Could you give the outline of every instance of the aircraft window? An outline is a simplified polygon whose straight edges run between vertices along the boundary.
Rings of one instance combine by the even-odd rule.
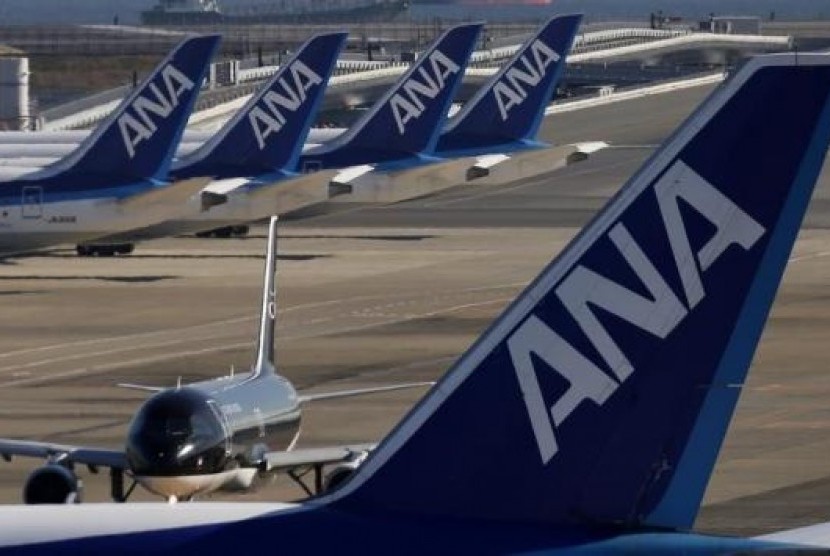
[[[205,415],[201,413],[196,413],[192,415],[191,420],[192,429],[194,438],[199,439],[212,439],[215,435],[215,429],[213,421]]]

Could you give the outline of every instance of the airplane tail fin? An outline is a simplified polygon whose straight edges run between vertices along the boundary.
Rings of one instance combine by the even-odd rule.
[[[84,189],[106,188],[116,184],[133,183],[145,180],[164,180],[167,176],[171,161],[204,80],[211,58],[219,43],[220,36],[202,36],[185,39],[165,59],[81,144],[73,153],[44,169],[43,178],[80,178]]]
[[[325,148],[330,157],[335,151],[343,155],[343,163],[338,166],[350,166],[364,161],[378,162],[433,150],[444,118],[464,74],[467,63],[481,28],[481,24],[462,24],[446,31],[372,108],[342,135],[326,144]]]
[[[175,174],[185,176],[208,175],[221,178],[225,177],[261,174],[283,168],[294,168],[325,91],[328,80],[347,37],[347,33],[327,33],[313,36],[299,49],[223,128],[219,133],[175,167]]]
[[[457,362],[447,374],[375,450],[367,461],[328,501],[341,509],[369,508],[437,516],[591,526],[688,528],[692,525],[830,142],[830,55],[800,53],[763,56],[750,61],[703,104]]]
[[[252,368],[252,374],[256,376],[276,372],[275,350],[274,345],[275,338],[276,306],[277,237],[278,217],[272,216],[269,223],[266,258],[264,268],[262,300],[255,358],[255,362]]]
[[[583,15],[568,15],[552,18],[504,65],[448,123],[439,140],[438,151],[468,149],[534,139],[558,81],[566,63],[566,59]]]

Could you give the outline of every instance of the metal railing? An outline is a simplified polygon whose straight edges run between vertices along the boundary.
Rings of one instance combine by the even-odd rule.
[[[629,28],[590,32],[577,36],[568,63],[588,62],[635,54],[658,48],[667,48],[704,43],[748,44],[788,48],[793,40],[789,37],[729,35],[691,32],[687,30],[658,30],[643,28]],[[131,87],[125,86],[100,93],[43,112],[44,129],[72,129],[91,125],[108,115]],[[217,71],[211,71],[214,78],[197,103],[196,110],[205,110],[238,99],[255,92],[258,82],[271,76],[280,66],[270,65],[260,67],[242,68],[238,60],[218,64],[232,64],[233,68],[227,73],[232,77],[216,82]],[[404,73],[410,64],[406,62],[393,61],[339,60],[329,86],[336,87],[374,80],[394,78]],[[466,75],[482,77],[492,75],[503,61],[514,55],[521,45],[512,45],[474,52]]]

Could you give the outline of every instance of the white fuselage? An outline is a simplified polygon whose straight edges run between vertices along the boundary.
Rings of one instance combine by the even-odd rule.
[[[12,254],[36,250],[60,244],[79,243],[91,238],[134,228],[148,224],[148,215],[140,211],[125,210],[123,205],[117,198],[102,198],[38,203],[34,202],[20,205],[0,206],[0,255]]]

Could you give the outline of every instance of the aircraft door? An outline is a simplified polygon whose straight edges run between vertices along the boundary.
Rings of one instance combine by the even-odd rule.
[[[225,448],[226,454],[230,455],[232,451],[232,439],[233,431],[230,425],[227,415],[219,408],[214,400],[208,400],[207,403],[214,415],[221,424],[225,438]]]
[[[42,205],[43,201],[43,191],[42,186],[24,186],[22,189],[22,196],[21,203],[22,217],[25,219],[38,219],[42,217],[43,209]]]

